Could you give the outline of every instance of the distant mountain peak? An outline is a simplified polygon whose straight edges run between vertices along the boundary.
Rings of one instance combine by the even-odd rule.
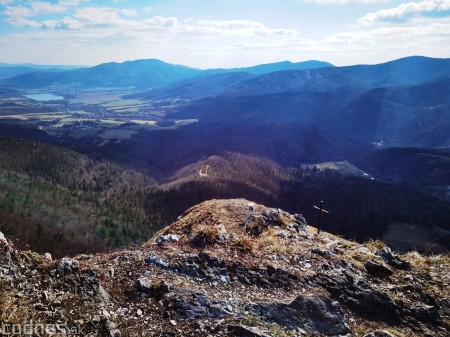
[[[301,70],[321,68],[330,67],[334,67],[334,65],[330,63],[322,61],[312,60],[305,61],[299,62],[292,62],[287,60],[277,62],[262,64],[257,65],[248,67],[244,67],[225,69],[222,68],[205,70],[205,72],[213,73],[234,72],[246,72],[253,75],[260,75],[276,71],[289,70]]]

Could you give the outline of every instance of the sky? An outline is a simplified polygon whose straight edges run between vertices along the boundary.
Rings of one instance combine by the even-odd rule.
[[[69,65],[94,65],[107,62],[122,62],[128,60],[156,58],[169,63],[180,64],[203,69],[240,67],[288,60],[294,62],[313,60],[327,61],[338,66],[357,64],[373,64],[413,55],[446,58],[450,57],[450,0],[403,1],[399,0],[163,0],[62,0],[46,1],[0,0],[0,62]]]

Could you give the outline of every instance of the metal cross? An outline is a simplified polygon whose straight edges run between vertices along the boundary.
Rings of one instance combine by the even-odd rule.
[[[320,207],[319,207],[315,205],[314,206],[315,209],[319,210],[318,220],[318,224],[317,226],[318,232],[317,231],[318,236],[320,234],[322,218],[323,218],[323,213],[325,213],[329,214],[329,211],[328,211],[324,209],[323,210],[323,206],[324,202],[322,200],[320,203]]]

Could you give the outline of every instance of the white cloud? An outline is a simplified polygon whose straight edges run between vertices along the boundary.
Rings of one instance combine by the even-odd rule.
[[[122,21],[119,16],[117,12],[114,8],[104,7],[85,7],[78,10],[75,15],[75,18],[88,23],[95,25],[111,25],[113,26],[121,23]]]
[[[61,6],[68,7],[74,7],[79,6],[81,2],[88,2],[91,0],[61,0],[57,3]]]
[[[125,16],[136,15],[138,14],[127,9],[126,11],[108,7],[85,7],[77,11],[74,18],[84,23],[87,27],[92,26],[100,26],[119,29],[121,32],[123,29],[136,30],[143,30],[155,28],[168,28],[177,26],[178,20],[174,17],[166,17],[158,16],[141,20],[136,20],[124,19],[120,17],[120,13]]]
[[[66,8],[60,5],[48,3],[48,2],[37,1],[33,1],[28,3],[29,7],[18,5],[20,6],[6,6],[2,14],[3,14],[11,18],[15,18],[22,17],[22,18],[35,16],[38,15],[52,14],[59,13],[66,11]]]
[[[135,9],[122,9],[121,12],[123,15],[128,17],[137,16],[137,13]]]
[[[48,2],[35,1],[30,3],[32,12],[33,15],[48,14],[52,14],[64,12],[66,10],[63,6],[55,4],[52,4]]]
[[[183,34],[192,35],[203,35],[226,36],[236,35],[246,37],[258,37],[273,36],[280,37],[289,36],[293,37],[298,35],[298,32],[292,29],[274,29],[268,28],[260,22],[249,20],[195,20],[191,19],[182,24],[180,29]]]
[[[28,7],[20,6],[7,6],[3,12],[2,14],[3,14],[9,17],[27,17],[32,16],[32,11]]]
[[[83,28],[83,24],[79,21],[69,17],[66,17],[60,20],[47,20],[43,22],[43,27],[50,29],[61,29],[78,30]]]
[[[127,34],[131,35],[135,32],[141,31],[149,33],[156,30],[160,33],[168,33],[189,38],[212,37],[216,38],[223,37],[233,37],[246,38],[250,37],[259,38],[278,38],[295,37],[299,35],[297,31],[292,29],[276,28],[268,28],[261,22],[249,20],[199,20],[189,19],[181,21],[174,17],[170,17],[156,16],[139,20],[128,18],[138,14],[133,10],[125,9],[119,9],[108,7],[85,7],[78,9],[72,17],[68,16],[61,20],[51,20],[43,22],[43,27],[50,29],[87,29],[95,27],[99,30],[102,29],[116,30],[118,34]],[[21,8],[23,17],[31,15],[26,8]],[[22,21],[16,21],[16,26]]]
[[[9,4],[13,2],[15,0],[0,0],[0,5],[3,5],[4,6]]]
[[[421,2],[414,2],[404,3],[394,8],[387,9],[369,13],[358,20],[359,23],[364,24],[370,24],[378,22],[389,22],[393,23],[406,22],[417,17],[429,17],[433,18],[445,16],[450,16],[450,0],[425,0]]]
[[[178,19],[174,17],[170,17],[154,16],[156,17],[145,19],[140,22],[135,22],[135,27],[144,29],[150,27],[156,27],[154,26],[161,27],[174,27],[178,25]]]
[[[6,19],[7,22],[15,26],[27,27],[31,27],[36,28],[42,27],[42,24],[39,22],[31,20],[21,17],[13,17]]]
[[[401,57],[413,55],[427,55],[437,57],[447,57],[450,53],[450,23],[432,23],[427,25],[413,26],[395,26],[364,30],[345,31],[330,35],[320,39],[306,39],[301,37],[287,38],[278,40],[254,41],[248,40],[235,43],[227,47],[226,52],[232,54],[247,55],[256,58],[261,51],[268,55],[277,55],[280,61],[280,55],[293,59],[300,56],[304,59],[320,59],[342,65],[360,63],[379,63]]]
[[[431,55],[437,57],[448,57],[450,50],[450,24],[434,23],[426,25],[381,27],[370,30],[362,30],[347,32],[340,32],[330,36],[322,41],[322,45],[334,50],[345,58],[345,51],[350,52],[357,56],[361,60],[373,58],[382,58],[387,60],[397,58],[402,56],[419,55]]]

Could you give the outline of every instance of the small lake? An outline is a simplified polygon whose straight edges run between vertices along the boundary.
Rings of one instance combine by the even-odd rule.
[[[45,93],[43,94],[33,94],[23,95],[24,97],[35,100],[40,101],[46,101],[59,100],[63,100],[64,98],[63,96],[59,96],[51,94]]]

